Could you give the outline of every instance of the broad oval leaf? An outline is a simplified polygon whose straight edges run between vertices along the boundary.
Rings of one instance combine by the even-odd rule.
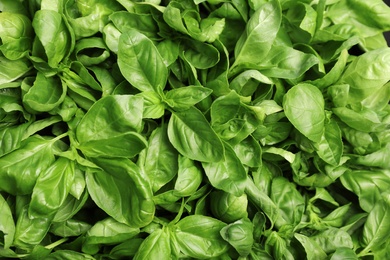
[[[381,194],[386,191],[390,189],[390,172],[385,170],[375,170],[362,170],[348,171],[343,174],[340,178],[341,182],[345,188],[351,191],[358,196],[359,200],[359,204],[362,209],[367,212],[371,212],[378,201],[381,200]]]
[[[145,172],[145,174],[149,177],[153,192],[158,190],[167,183],[174,178],[177,173],[178,165],[178,153],[169,141],[167,133],[167,127],[168,126],[164,125],[155,129],[152,133],[149,139],[149,143],[146,152],[142,167]]]
[[[187,109],[192,106],[196,104],[204,99],[212,93],[212,90],[201,86],[188,86],[186,87],[185,87],[173,89],[167,92],[165,96],[166,99],[164,100],[168,105],[176,110],[180,110]]]
[[[278,223],[279,225],[281,220],[286,222],[284,224],[296,225],[301,222],[302,217],[305,210],[305,200],[296,187],[293,183],[289,182],[286,178],[282,177],[277,177],[272,180],[271,191],[271,199],[279,209],[280,218]]]
[[[168,137],[173,146],[183,155],[191,159],[203,162],[218,162],[224,157],[224,149],[221,141],[211,127],[209,123],[201,112],[193,106],[187,110],[178,112],[174,112],[171,116],[168,126]]]
[[[47,169],[54,161],[54,156],[51,150],[51,146],[52,142],[44,139],[33,136],[23,141],[20,148],[0,158],[0,189],[14,195],[25,195],[31,193],[39,175]]]
[[[136,88],[142,91],[156,91],[157,93],[161,93],[165,86],[168,76],[168,71],[163,59],[159,53],[157,48],[151,40],[143,34],[134,29],[129,29],[119,37],[118,56],[118,64],[121,71],[126,80]]]
[[[51,10],[40,10],[35,13],[34,18],[32,22],[33,27],[37,36],[43,47],[47,56],[49,66],[53,68],[59,67],[58,65],[70,52],[73,44],[72,41],[72,37],[61,14],[55,11]],[[35,54],[33,50],[33,55]]]
[[[205,259],[219,256],[228,250],[228,243],[220,236],[220,230],[226,226],[226,224],[219,220],[207,216],[195,215],[191,215],[180,220],[175,226],[175,230],[174,234],[181,252],[189,256],[195,258]]]
[[[317,145],[316,151],[319,157],[327,163],[334,166],[338,166],[340,164],[341,158],[343,154],[343,143],[342,138],[341,131],[337,123],[333,119],[329,123],[325,124],[325,130],[320,142]]]
[[[239,39],[234,49],[235,61],[232,67],[239,65],[242,63],[250,63],[257,64],[261,62],[264,57],[268,54],[279,30],[282,18],[281,8],[279,1],[271,1],[261,6],[251,17],[247,24],[244,32]]]
[[[60,157],[44,172],[40,174],[35,185],[31,196],[31,200],[29,208],[29,216],[34,218],[37,217],[47,217],[53,215],[62,205],[67,197],[74,178],[74,162],[64,157]]]
[[[225,149],[225,154],[224,159],[216,162],[203,162],[202,165],[208,178],[210,182],[214,187],[237,196],[241,196],[244,192],[247,178],[247,174],[245,169],[240,160],[237,156],[234,151],[229,144],[225,143],[224,147]]]
[[[174,194],[182,197],[187,196],[194,194],[201,184],[203,178],[203,174],[200,168],[196,165],[194,161],[188,158],[183,156],[179,156],[178,161],[178,169],[177,178],[175,182],[174,190]]]
[[[306,254],[307,259],[310,260],[326,259],[327,255],[317,243],[309,237],[298,233],[297,232],[294,236],[301,244],[304,247]]]
[[[103,98],[96,102],[92,106],[81,120],[76,130],[76,136],[80,144],[78,148],[82,150],[87,155],[93,157],[105,156],[112,157],[133,157],[146,147],[147,143],[144,137],[138,133],[142,127],[143,101],[142,97],[130,95],[111,95]]]
[[[134,257],[135,260],[152,259],[173,259],[171,254],[172,254],[170,234],[168,229],[164,228],[165,229],[159,229],[153,232],[143,241]]]
[[[91,255],[96,254],[99,250],[99,246],[103,244],[114,244],[122,242],[135,236],[140,232],[139,228],[126,225],[126,224],[118,222],[114,219],[109,217],[100,221],[99,221],[92,226],[85,235],[85,239],[82,246],[82,251]]]
[[[105,158],[99,158],[92,161],[103,169],[99,171],[86,171],[86,181],[88,192],[95,203],[109,215],[119,222],[124,223],[133,227],[144,227],[152,221],[154,216],[155,208],[152,198],[152,191],[146,175],[131,161],[127,159],[119,159],[113,160]]]
[[[385,193],[380,200],[376,202],[372,210],[368,215],[367,219],[364,225],[363,231],[362,242],[365,247],[363,251],[368,252],[376,248],[380,248],[387,240],[390,236],[390,224],[389,220],[390,216],[390,197],[389,193]]]
[[[26,250],[32,250],[32,248],[40,243],[44,238],[49,230],[51,223],[51,218],[41,218],[43,217],[35,218],[29,218],[28,213],[28,205],[26,205],[21,211],[16,223],[15,235],[13,244],[17,247]]]
[[[65,98],[66,94],[66,85],[57,77],[47,77],[42,73],[38,72],[36,79],[33,85],[23,97],[23,102],[28,108],[34,112],[47,112],[52,110],[61,104]]]
[[[291,88],[285,95],[283,101],[283,106],[287,119],[293,124],[295,128],[313,142],[320,142],[325,129],[324,122],[325,122],[324,99],[322,93],[316,86],[305,83],[301,83]]]

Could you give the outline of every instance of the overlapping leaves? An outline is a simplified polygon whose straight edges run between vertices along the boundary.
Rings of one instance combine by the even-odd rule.
[[[203,0],[163,1],[97,0],[19,1],[4,0],[0,7],[0,257],[35,259],[150,259],[154,258],[237,259],[356,259],[372,255],[380,260],[389,258],[389,232],[390,142],[389,133],[390,53],[382,34],[390,29],[388,18],[390,10],[382,1],[376,0],[369,4],[362,0],[318,1],[236,1]]]

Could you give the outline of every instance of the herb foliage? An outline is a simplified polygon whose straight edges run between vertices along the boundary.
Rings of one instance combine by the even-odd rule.
[[[0,257],[30,259],[329,259],[390,259],[390,52],[382,33],[390,30],[390,8],[380,0],[301,0],[297,1],[275,0],[141,0],[2,0],[0,8]]]

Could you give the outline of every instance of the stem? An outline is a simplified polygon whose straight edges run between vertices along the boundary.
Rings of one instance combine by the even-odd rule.
[[[67,238],[63,238],[53,243],[46,246],[44,247],[47,249],[52,249],[65,242],[69,239]]]

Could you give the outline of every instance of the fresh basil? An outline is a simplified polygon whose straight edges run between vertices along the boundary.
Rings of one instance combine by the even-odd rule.
[[[390,259],[390,104],[390,50],[383,35],[390,30],[390,8],[382,0],[308,0],[302,1],[268,0],[2,0],[0,4],[0,258],[29,259],[381,259]]]

